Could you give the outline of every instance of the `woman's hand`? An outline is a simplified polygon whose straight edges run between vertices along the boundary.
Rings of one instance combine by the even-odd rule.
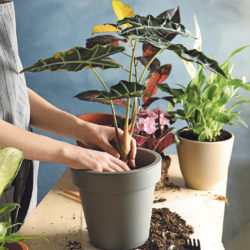
[[[117,158],[121,157],[120,156],[117,150],[113,147],[112,142],[113,141],[115,141],[116,134],[115,132],[115,128],[106,126],[103,126],[85,122],[81,127],[81,124],[78,130],[79,139],[78,140],[85,144],[88,148],[95,149],[101,149],[108,153]],[[135,167],[136,144],[136,142],[132,137],[131,140],[131,145],[130,158],[129,162],[132,167]],[[123,132],[120,128],[119,131],[119,135],[122,141],[123,136]]]
[[[65,159],[63,163],[72,168],[76,169],[80,169],[96,171],[101,172],[114,172],[129,171],[130,169],[125,163],[117,158],[106,152],[103,152],[89,149],[71,145],[72,144],[67,144],[67,145],[64,150],[63,155],[63,159]]]

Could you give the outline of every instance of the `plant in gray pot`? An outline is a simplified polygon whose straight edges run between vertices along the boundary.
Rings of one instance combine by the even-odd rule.
[[[232,133],[222,129],[224,124],[234,125],[234,119],[239,121],[247,127],[246,123],[239,117],[240,111],[235,111],[235,108],[242,104],[250,101],[237,92],[240,90],[250,91],[250,83],[242,80],[233,78],[230,66],[230,61],[233,56],[247,47],[240,48],[233,52],[229,58],[221,67],[227,76],[226,78],[212,72],[207,78],[205,75],[202,68],[198,67],[197,71],[193,79],[189,83],[187,87],[176,88],[172,88],[167,84],[157,85],[161,90],[171,95],[169,97],[172,101],[172,105],[180,104],[182,108],[169,111],[169,114],[175,115],[177,119],[185,120],[188,126],[178,131],[175,136],[179,161],[181,170],[187,186],[196,189],[206,190],[215,188],[221,182],[227,178],[229,164],[233,145],[234,137]],[[228,105],[233,99],[234,102]]]
[[[81,100],[95,101],[106,104],[110,104],[113,117],[113,123],[117,133],[116,146],[122,160],[127,161],[130,151],[130,143],[136,122],[138,103],[142,96],[148,97],[155,93],[157,88],[152,83],[161,83],[168,76],[170,68],[169,64],[161,66],[157,56],[164,51],[172,51],[184,60],[197,63],[212,71],[225,76],[217,62],[209,58],[196,49],[189,50],[181,44],[175,44],[171,42],[175,36],[192,37],[189,31],[180,23],[179,8],[168,10],[156,17],[134,15],[133,9],[118,0],[113,0],[112,4],[119,21],[115,24],[96,25],[92,33],[105,32],[114,32],[116,36],[110,35],[104,35],[87,38],[86,48],[80,47],[75,47],[65,52],[57,52],[53,57],[41,59],[23,71],[35,72],[65,70],[74,72],[85,69],[91,69],[103,86],[104,91],[92,90],[82,92],[75,97]],[[157,152],[148,149],[138,148],[136,159],[136,168],[129,172],[115,173],[106,173],[78,170],[71,170],[73,181],[79,188],[88,229],[90,240],[94,245],[102,249],[128,249],[135,248],[145,243],[149,237],[150,222],[155,184],[160,179],[161,171],[161,157]],[[105,69],[114,68],[120,68],[128,72],[128,80],[121,80],[109,88],[95,68]],[[118,135],[118,128],[114,104],[126,106],[125,120],[123,129],[125,134],[121,140]],[[109,57],[119,53],[129,59],[128,69]],[[161,76],[154,80],[150,80],[151,84],[143,81],[145,73],[150,70],[151,77],[156,75]],[[136,56],[136,51],[140,42],[142,46],[143,56]],[[119,46],[118,42],[124,42],[130,53],[125,52],[125,47]],[[145,67],[140,70],[138,66],[139,62]],[[153,85],[154,91],[149,90]]]

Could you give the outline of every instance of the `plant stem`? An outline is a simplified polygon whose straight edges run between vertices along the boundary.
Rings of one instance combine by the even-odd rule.
[[[116,138],[118,145],[118,149],[119,153],[121,153],[122,147],[122,146],[119,135],[118,131],[118,127],[115,111],[114,107],[113,102],[114,101],[110,100],[110,104],[112,112],[113,117],[113,121],[115,129],[116,134]],[[94,68],[91,67],[91,69],[93,72],[95,74],[102,84],[106,92],[107,90],[108,92],[108,89],[106,85],[101,77]]]
[[[139,84],[141,84],[141,83],[146,71],[151,64],[154,60],[164,49],[165,48],[163,48],[159,50],[151,59],[145,67],[139,80]]]
[[[123,144],[125,152],[124,153],[124,158],[127,158],[127,154],[129,153],[130,144],[130,140],[129,136],[131,135],[131,127],[129,127],[130,102],[130,98],[127,98],[126,114],[125,118],[124,133],[124,144]],[[136,48],[139,38],[140,37],[137,37],[133,47],[131,59],[130,65],[129,82],[132,82],[133,73],[133,69],[135,53]],[[133,109],[133,113],[132,120],[135,112],[136,113],[137,102],[137,98],[135,96],[134,101]]]

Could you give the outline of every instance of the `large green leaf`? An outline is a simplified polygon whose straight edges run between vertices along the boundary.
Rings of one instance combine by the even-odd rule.
[[[3,203],[5,204],[0,204],[0,218],[1,218],[9,213],[13,210],[18,206],[21,206],[17,203]]]
[[[58,71],[62,70],[73,71],[73,72],[92,67],[98,67],[102,69],[113,68],[117,68],[122,67],[118,63],[108,60],[104,60],[109,56],[121,52],[125,50],[125,48],[116,46],[114,44],[110,44],[106,46],[99,45],[99,44],[90,49],[81,47],[75,47],[65,52],[57,52],[53,57],[41,59],[29,67],[22,70],[21,73],[28,71],[31,72],[39,72],[48,70],[49,71]]]
[[[1,197],[4,190],[8,184],[10,184],[15,177],[22,163],[23,159],[23,155],[22,151],[19,150],[11,147],[6,147],[0,150],[0,197]]]
[[[150,96],[147,94],[142,92],[147,88],[143,85],[139,84],[135,82],[131,82],[123,80],[122,79],[119,83],[111,87],[109,92],[105,92],[95,98],[100,99],[112,100],[115,99],[128,98],[144,96]]]
[[[173,34],[179,34],[186,37],[191,36],[191,33],[186,29],[184,25],[173,22],[170,19],[166,18],[156,18],[151,15],[149,15],[145,17],[137,15],[136,16],[128,18],[124,18],[124,19],[118,21],[117,24],[119,26],[123,24],[130,24],[131,26],[121,31],[120,34],[124,36],[128,36],[133,35],[145,37],[154,37],[158,39],[162,39],[166,40],[166,36]]]

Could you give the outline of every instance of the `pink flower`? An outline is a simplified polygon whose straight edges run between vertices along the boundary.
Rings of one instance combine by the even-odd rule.
[[[142,131],[146,132],[148,134],[152,134],[156,131],[155,120],[154,118],[147,117],[145,118],[139,118],[134,131],[136,133],[138,133]]]
[[[148,134],[152,134],[157,130],[155,124],[155,119],[153,118],[147,117],[145,120],[144,131]]]
[[[150,109],[144,109],[141,107],[140,107],[137,115],[138,115],[139,118],[144,118],[148,117],[156,119],[158,118],[158,114],[157,114],[153,111],[148,110]]]
[[[168,113],[164,111],[159,107],[156,108],[152,110],[152,111],[157,114],[159,115],[163,114],[164,116],[168,116]]]
[[[164,129],[164,126],[167,125],[169,126],[170,124],[170,120],[165,117],[163,113],[161,113],[159,119],[159,124],[161,129]]]

